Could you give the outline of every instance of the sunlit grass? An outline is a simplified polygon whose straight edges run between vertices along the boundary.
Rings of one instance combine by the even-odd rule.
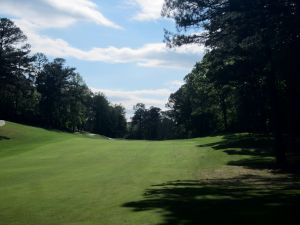
[[[222,148],[215,147],[227,140],[221,136],[184,140],[164,141],[142,141],[108,140],[102,137],[95,137],[91,138],[85,135],[64,133],[10,123],[0,128],[0,225],[96,225],[113,225],[134,224],[138,225],[159,224],[192,224],[196,222],[195,215],[201,215],[201,210],[207,212],[201,205],[204,200],[210,204],[217,199],[231,199],[236,197],[247,196],[247,189],[239,188],[240,195],[229,194],[226,183],[218,187],[214,182],[214,189],[205,189],[201,193],[202,181],[210,179],[227,179],[249,175],[262,177],[268,179],[273,179],[273,175],[266,169],[262,170],[238,165],[229,165],[235,162],[251,160],[254,156],[245,154],[228,154],[229,145]],[[147,191],[153,187],[158,188],[161,184],[163,198],[151,194],[147,196]],[[152,207],[142,202],[146,199],[154,197],[155,201]],[[188,189],[172,190],[167,189],[171,186],[175,184]],[[295,197],[298,191],[291,187],[291,192]],[[186,204],[183,210],[176,204]],[[265,202],[274,206],[278,202]],[[192,190],[193,185],[199,189]],[[224,200],[221,205],[226,207]],[[243,183],[243,188],[248,185]],[[236,145],[234,149],[240,149]],[[235,205],[235,211],[239,208]],[[216,215],[221,212],[215,211]],[[168,184],[164,189],[164,184]],[[207,215],[202,218],[207,219]]]

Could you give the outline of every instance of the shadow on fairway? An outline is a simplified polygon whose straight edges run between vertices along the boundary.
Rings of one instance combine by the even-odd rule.
[[[127,207],[136,212],[151,210],[156,210],[157,213],[161,213],[163,220],[159,225],[205,225],[209,224],[216,225],[255,225],[260,224],[264,225],[285,224],[298,224],[299,220],[299,209],[300,195],[296,193],[300,186],[300,182],[299,177],[273,178],[265,178],[257,176],[242,176],[229,179],[212,179],[196,181],[197,180],[187,180],[173,181],[166,183],[153,186],[144,192],[144,199],[127,203],[122,206]]]
[[[281,172],[288,173],[300,173],[300,157],[299,153],[295,153],[292,148],[287,155],[289,163],[284,169],[279,169],[275,163],[274,153],[272,149],[273,141],[269,136],[261,134],[234,134],[230,135],[225,135],[221,141],[207,144],[203,145],[198,145],[199,148],[206,147],[211,147],[212,149],[222,151],[230,155],[234,155],[247,156],[243,159],[228,162],[227,165],[237,166],[241,166],[246,168],[255,169],[268,169],[275,173]]]
[[[139,201],[128,202],[122,206],[130,208],[135,212],[153,210],[161,215],[163,220],[159,225],[253,225],[298,224],[300,217],[300,176],[296,174],[291,174],[284,173],[270,176],[246,175],[224,179],[184,180],[173,181],[153,186],[146,190],[143,199]],[[272,172],[276,173],[281,171],[275,170],[275,165],[270,146],[272,145],[271,139],[262,135],[257,135],[244,134],[240,135],[225,135],[222,141],[198,146],[199,147],[210,147],[215,150],[224,152],[230,155],[237,155],[246,156],[241,159],[228,162],[227,165],[241,166],[253,169],[274,169]]]
[[[3,140],[9,140],[11,138],[4,136],[0,136],[0,141]]]
[[[248,158],[235,161],[228,162],[228,165],[241,166],[252,169],[276,169],[276,167],[271,146],[272,146],[272,139],[266,135],[258,134],[234,134],[230,135],[225,135],[222,141],[203,145],[198,145],[198,147],[210,147],[215,150],[219,150],[224,152],[230,155],[234,155],[249,156]]]
[[[230,155],[241,155],[260,156],[265,157],[272,156],[272,148],[271,150],[272,143],[272,139],[269,137],[265,135],[255,134],[233,134],[231,135],[226,135],[224,136],[222,141],[218,142],[211,143],[203,145],[198,145],[198,147],[211,147],[216,150],[221,150],[225,152]]]

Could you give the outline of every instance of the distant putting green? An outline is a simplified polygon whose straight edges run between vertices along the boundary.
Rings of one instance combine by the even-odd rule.
[[[297,210],[299,210],[299,179],[291,175],[274,175],[270,170],[273,159],[264,144],[264,138],[256,137],[258,146],[250,146],[249,140],[254,138],[247,135],[232,135],[173,141],[141,141],[109,140],[102,137],[51,131],[7,122],[5,126],[0,127],[0,225],[147,225],[162,224],[166,225],[219,224],[231,225],[260,224],[275,224],[281,221],[291,221],[284,224],[293,224],[292,219],[299,220]]]

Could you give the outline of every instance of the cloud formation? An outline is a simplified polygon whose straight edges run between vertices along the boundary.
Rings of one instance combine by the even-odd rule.
[[[49,56],[58,57],[70,57],[87,61],[96,61],[113,64],[122,63],[133,63],[145,67],[160,67],[182,69],[191,68],[195,62],[201,58],[204,51],[204,47],[197,45],[188,45],[170,49],[163,43],[149,43],[137,48],[123,47],[119,48],[112,46],[101,48],[95,47],[88,50],[82,50],[71,45],[62,39],[57,38],[55,39],[39,34],[35,27],[28,21],[22,19],[20,20],[15,20],[16,24],[22,29],[27,36],[34,52],[42,52]]]
[[[129,3],[138,7],[139,9],[138,13],[134,16],[134,19],[137,20],[141,21],[156,20],[160,18],[161,18],[161,11],[164,1],[165,0],[128,0]]]
[[[121,63],[132,63],[144,67],[158,67],[186,69],[191,67],[197,61],[201,58],[204,50],[203,47],[197,45],[185,46],[173,49],[167,48],[164,43],[148,43],[136,48],[126,47],[128,46],[120,47],[109,46],[104,48],[92,47],[87,50],[80,49],[59,38],[51,38],[41,34],[41,30],[52,28],[61,28],[69,26],[81,20],[85,20],[93,22],[97,24],[114,28],[120,28],[118,25],[104,17],[97,8],[97,5],[90,0],[32,0],[28,1],[20,0],[1,0],[0,5],[0,12],[13,16],[16,23],[23,31],[27,36],[32,47],[33,52],[42,52],[49,56],[56,57],[70,57],[87,61],[95,61],[114,64]],[[156,19],[160,14],[161,5],[163,1],[154,0],[150,1],[142,0],[129,0],[139,5],[142,11],[137,15],[137,19]]]
[[[0,11],[7,14],[26,21],[36,28],[43,29],[47,28],[60,27],[66,27],[71,25],[78,21],[83,20],[90,21],[100,25],[117,29],[120,29],[121,27],[104,16],[98,9],[96,4],[89,0],[22,0],[1,0],[0,5]]]
[[[49,56],[56,57],[70,57],[85,61],[94,61],[114,64],[121,63],[130,63],[145,67],[162,67],[176,69],[189,69],[193,66],[195,62],[200,60],[204,52],[204,47],[197,45],[189,45],[170,49],[163,43],[147,43],[135,48],[128,46],[121,47],[109,46],[100,48],[96,46],[86,50],[77,47],[60,38],[53,38],[45,35],[44,31],[50,28],[64,28],[75,24],[80,21],[86,21],[94,23],[98,25],[119,29],[119,25],[105,17],[99,10],[96,4],[91,0],[4,0],[0,0],[0,13],[12,17],[17,26],[19,26],[27,36],[33,52],[42,52]],[[95,92],[103,92],[112,103],[121,104],[126,108],[128,119],[133,115],[133,106],[140,102],[145,103],[147,107],[154,106],[164,109],[168,99],[169,95],[182,85],[182,81],[174,80],[166,84],[161,88],[135,90],[131,91],[127,90],[116,90],[91,88]],[[160,19],[160,13],[164,0],[122,0],[125,2],[129,2],[138,8],[138,12],[133,18],[140,21],[155,20]]]

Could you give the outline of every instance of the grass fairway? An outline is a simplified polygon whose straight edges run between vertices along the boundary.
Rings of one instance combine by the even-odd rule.
[[[254,137],[247,135],[232,135],[183,140],[153,142],[147,141],[108,140],[103,138],[69,134],[25,126],[8,122],[4,127],[0,127],[0,225],[151,225],[158,224],[169,225],[216,224],[220,225],[271,224],[298,224],[300,196],[298,176],[289,174],[275,174],[270,169],[273,160],[265,146],[265,140],[261,137]]]

